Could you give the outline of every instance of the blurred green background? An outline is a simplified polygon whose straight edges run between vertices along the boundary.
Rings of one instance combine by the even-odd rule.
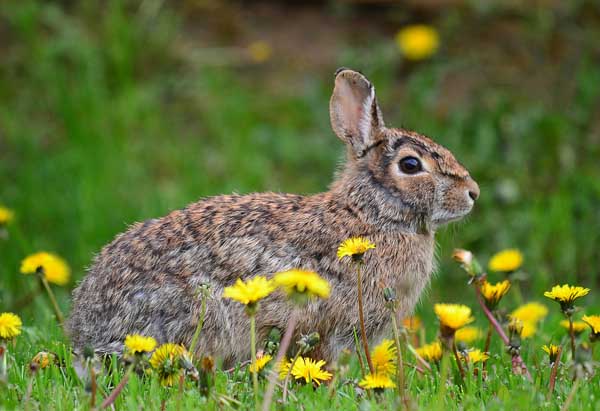
[[[16,0],[0,2],[0,203],[17,213],[6,241],[0,241],[0,309],[11,310],[34,284],[18,273],[20,261],[26,254],[43,249],[63,255],[74,268],[74,283],[81,278],[94,253],[133,222],[159,216],[206,196],[228,192],[277,191],[309,194],[326,190],[345,151],[329,127],[328,103],[336,67],[347,66],[361,70],[374,81],[387,123],[424,132],[453,151],[481,185],[482,195],[469,219],[439,231],[439,272],[421,306],[428,307],[430,301],[459,301],[464,293],[464,275],[449,256],[454,246],[472,249],[484,263],[492,253],[507,246],[522,249],[529,278],[521,287],[525,296],[540,298],[542,290],[558,282],[576,282],[594,289],[599,286],[600,194],[600,4],[596,1],[445,0],[284,2],[276,1],[52,1]],[[440,35],[440,50],[430,58],[416,63],[404,59],[394,38],[399,29],[414,22],[432,25]],[[37,299],[34,304],[17,310],[27,318],[50,313],[44,300]],[[69,308],[69,288],[58,291],[62,306]]]

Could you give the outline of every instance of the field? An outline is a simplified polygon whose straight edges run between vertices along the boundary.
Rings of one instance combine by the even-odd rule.
[[[525,259],[500,305],[507,313],[525,302],[538,301],[549,309],[534,335],[522,341],[521,353],[533,380],[511,373],[511,358],[497,335],[493,334],[485,373],[468,369],[463,380],[451,355],[445,355],[446,371],[420,372],[406,344],[402,344],[406,373],[406,394],[411,409],[507,409],[590,410],[600,408],[598,376],[587,374],[574,379],[574,364],[560,306],[543,295],[555,285],[565,283],[591,288],[590,294],[575,301],[581,308],[573,316],[599,314],[600,220],[600,7],[593,1],[551,1],[522,6],[510,1],[472,2],[427,2],[429,6],[368,5],[341,1],[299,6],[293,2],[143,1],[46,2],[39,0],[11,0],[0,3],[0,205],[15,211],[0,241],[0,312],[15,312],[23,321],[22,335],[6,343],[7,381],[0,383],[0,409],[90,409],[92,389],[88,380],[77,377],[69,343],[56,320],[52,304],[34,276],[20,274],[21,260],[38,250],[60,254],[72,269],[72,279],[64,286],[51,285],[62,312],[69,313],[71,291],[82,278],[95,253],[130,224],[167,213],[204,197],[222,193],[268,191],[309,194],[326,190],[344,154],[343,146],[330,129],[328,107],[336,67],[358,68],[373,81],[388,124],[420,131],[450,149],[478,182],[482,193],[471,216],[438,232],[438,271],[416,310],[424,327],[406,339],[416,345],[435,340],[440,326],[433,309],[434,303],[459,303],[471,307],[483,336],[471,344],[483,350],[488,325],[464,270],[450,257],[455,247],[473,251],[485,269],[492,254],[506,248],[519,248]],[[166,389],[156,377],[133,375],[114,403],[116,409],[253,409],[252,380],[244,365],[226,372],[218,367],[207,373],[204,390],[192,379]],[[288,401],[271,409],[396,409],[403,406],[397,388],[369,394],[358,386],[362,373],[354,352],[348,372],[338,372],[332,385],[292,384]],[[404,59],[395,37],[400,28],[420,21],[437,29],[440,48],[422,61]],[[114,357],[109,367],[97,367],[97,407],[114,390],[126,371]],[[541,345],[560,344],[563,350],[554,392],[549,393],[550,363]],[[55,353],[61,364],[31,372],[29,363],[40,350]],[[490,283],[505,280],[505,274],[489,272]],[[587,327],[576,342],[590,341]],[[267,380],[259,378],[260,393],[264,392]],[[592,369],[597,363],[585,358]],[[296,24],[286,23],[292,14]]]

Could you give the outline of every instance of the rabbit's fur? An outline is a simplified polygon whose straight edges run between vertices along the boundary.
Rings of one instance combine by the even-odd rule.
[[[137,333],[154,337],[160,342],[174,342],[189,345],[201,312],[199,286],[209,284],[210,291],[204,325],[197,351],[221,357],[227,364],[249,358],[249,322],[241,304],[221,297],[224,287],[256,275],[268,275],[294,268],[313,270],[328,280],[332,287],[330,299],[312,301],[302,310],[296,334],[318,331],[322,341],[316,355],[331,362],[343,348],[354,346],[353,328],[358,329],[356,271],[349,259],[340,261],[336,255],[337,246],[348,237],[364,236],[377,245],[364,255],[363,280],[365,320],[368,337],[375,339],[387,328],[389,315],[384,306],[383,287],[393,287],[397,292],[400,318],[411,313],[434,268],[434,232],[438,226],[461,218],[470,212],[479,192],[479,187],[448,150],[418,133],[385,127],[372,85],[361,73],[341,68],[337,73],[330,105],[332,129],[347,146],[347,161],[328,191],[313,196],[267,193],[219,196],[202,200],[160,218],[137,223],[102,250],[85,278],[74,292],[74,305],[67,329],[77,350],[89,345],[99,352],[121,352],[126,334]],[[262,302],[256,318],[259,342],[274,327],[285,330],[292,309],[281,293],[275,293]],[[402,173],[398,162],[408,155],[421,160],[423,170],[415,174]]]

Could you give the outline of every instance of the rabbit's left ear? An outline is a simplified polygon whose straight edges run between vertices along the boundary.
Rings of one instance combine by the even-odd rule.
[[[376,100],[375,89],[368,79],[360,73],[349,69],[341,68],[336,72],[335,85],[330,102],[330,117],[333,130],[339,138],[351,147],[356,159],[364,156],[368,150],[376,141],[377,131],[384,126],[382,116]]]

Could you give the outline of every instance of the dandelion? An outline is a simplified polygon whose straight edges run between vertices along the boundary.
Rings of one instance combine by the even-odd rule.
[[[255,41],[248,45],[248,52],[253,62],[257,63],[261,63],[265,62],[271,58],[272,52],[272,48],[268,42],[262,41]]]
[[[170,343],[165,343],[157,348],[152,355],[149,361],[151,366],[157,373],[161,380],[161,384],[165,386],[172,386],[182,374],[183,370],[181,363],[182,358],[186,355],[186,349],[181,345]]]
[[[330,294],[330,287],[329,283],[315,272],[298,269],[294,269],[276,274],[273,279],[275,285],[281,287],[290,295],[298,295],[312,297],[328,298]]]
[[[388,374],[383,374],[377,373],[373,374],[369,373],[359,382],[359,386],[365,389],[373,389],[377,391],[382,390],[386,388],[393,388],[397,385],[393,382]]]
[[[395,362],[397,351],[394,341],[385,338],[380,344],[373,348],[371,356],[373,366],[375,370],[375,374],[384,375],[390,375],[396,372],[396,366]]]
[[[54,254],[46,252],[38,252],[27,257],[22,261],[20,270],[22,274],[29,274],[42,273],[44,278],[49,282],[60,286],[64,286],[69,282],[70,276],[70,269],[67,263],[60,257]]]
[[[549,359],[551,364],[555,363],[558,357],[561,347],[553,344],[548,344],[550,345],[543,345],[541,349],[549,355]]]
[[[523,262],[523,255],[519,250],[515,249],[507,249],[499,252],[493,255],[488,264],[488,268],[492,271],[496,272],[500,272],[511,273],[515,271],[520,268]]]
[[[481,293],[486,303],[487,307],[491,310],[495,309],[499,302],[502,298],[509,290],[511,285],[509,281],[505,280],[497,283],[493,285],[485,280],[481,285]]]
[[[414,317],[408,317],[403,320],[402,324],[404,328],[410,332],[414,333],[418,331],[421,327],[422,323],[421,319],[417,316],[412,316]]]
[[[584,332],[588,327],[588,325],[583,321],[572,321],[572,325],[573,331],[575,334],[577,336]],[[571,326],[571,322],[568,320],[563,320],[559,322],[560,326],[570,331]]]
[[[363,237],[354,237],[346,240],[341,243],[337,251],[337,255],[340,260],[346,256],[351,257],[355,261],[362,261],[363,256],[368,250],[376,248],[374,244],[367,239]]]
[[[534,323],[527,321],[522,321],[521,324],[522,325],[522,329],[520,335],[522,339],[526,339],[530,338],[536,334],[537,330],[537,325]]]
[[[326,364],[324,360],[315,361],[310,358],[299,357],[295,363],[291,373],[296,380],[303,379],[306,383],[310,383],[314,382],[317,386],[323,381],[331,380],[332,374],[322,369],[322,367]]]
[[[474,321],[474,319],[471,315],[471,310],[468,306],[457,304],[434,304],[434,310],[440,322],[442,336],[449,337],[453,337],[456,331],[457,330]]]
[[[152,337],[149,337],[136,334],[131,335],[127,335],[125,339],[124,344],[127,349],[129,353],[134,355],[140,353],[138,354],[147,353],[153,351],[157,344],[156,340]]]
[[[249,368],[250,372],[254,373],[259,372],[272,360],[272,356],[268,354],[264,354],[266,355],[259,356],[257,357],[256,362],[251,364]]]
[[[290,370],[291,366],[291,361],[289,360],[285,357],[283,357],[281,361],[276,365],[276,369],[279,375],[279,380],[284,380],[287,376]]]
[[[455,335],[455,339],[457,343],[469,344],[481,338],[483,334],[479,328],[470,326],[466,326],[456,331]]]
[[[537,302],[530,302],[522,305],[510,313],[509,317],[519,319],[525,323],[527,322],[535,324],[542,319],[548,314],[548,309],[544,305]]]
[[[484,362],[488,360],[490,356],[486,353],[478,349],[467,351],[466,355],[465,353],[461,354],[461,356],[465,361],[470,362],[474,364],[480,362]]]
[[[575,300],[588,294],[591,289],[578,286],[572,286],[567,284],[561,285],[563,286],[558,285],[554,286],[550,291],[544,292],[544,296],[554,300],[560,303],[562,311],[567,315],[571,315],[573,312]]]
[[[0,206],[0,227],[6,225],[11,222],[14,218],[14,213],[12,210],[2,206]]]
[[[416,61],[426,59],[435,53],[439,47],[439,37],[437,31],[433,27],[426,25],[418,24],[416,25],[409,25],[399,30],[395,37],[397,45],[402,53],[407,59]]]
[[[253,307],[262,299],[263,299],[272,293],[275,289],[275,285],[272,280],[268,280],[265,276],[256,276],[244,282],[239,278],[234,285],[225,288],[223,294],[223,298],[227,298],[232,299],[245,305],[248,307]]]
[[[32,359],[31,364],[38,368],[43,369],[47,368],[53,364],[55,364],[57,359],[55,354],[48,352],[43,351],[37,353]]]
[[[440,341],[436,341],[429,344],[424,345],[418,348],[416,348],[416,352],[426,361],[432,363],[430,362],[436,363],[440,361],[442,357],[443,353],[442,346]]]
[[[21,334],[22,322],[19,316],[13,313],[5,312],[0,315],[0,338],[4,340],[8,340],[12,339]]]
[[[590,327],[591,331],[590,337],[590,341],[594,342],[600,339],[600,316],[596,315],[593,315],[589,316],[585,315],[582,317],[582,321],[584,322]]]

